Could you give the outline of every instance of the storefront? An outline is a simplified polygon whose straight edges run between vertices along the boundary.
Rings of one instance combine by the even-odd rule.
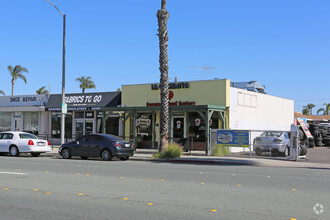
[[[47,114],[45,111],[45,105],[48,97],[45,95],[21,95],[17,96],[0,96],[0,131],[23,131],[32,133],[40,136],[44,135],[48,133],[47,126],[48,128]]]
[[[65,135],[66,141],[72,140],[83,135],[95,133],[104,133],[116,135],[120,135],[119,131],[120,121],[118,114],[105,113],[100,109],[107,107],[115,107],[120,106],[121,98],[121,92],[103,92],[101,93],[86,93],[66,94],[65,101],[67,104],[67,113],[65,116]],[[49,113],[49,120],[50,122],[49,129],[53,138],[54,138],[56,143],[60,141],[61,133],[61,112],[62,94],[51,95],[46,105],[46,109]]]
[[[193,150],[205,150],[208,154],[209,132],[210,128],[228,128],[228,120],[229,92],[230,84],[229,80],[222,80],[196,81],[170,83],[169,88],[169,113],[170,117],[169,126],[169,141],[179,142],[183,145],[187,145],[187,139],[189,142],[187,148],[193,146]],[[121,116],[124,123],[122,128],[122,132],[124,136],[134,141],[137,147],[158,148],[159,138],[160,96],[160,91],[159,84],[143,84],[139,85],[122,85],[122,108],[103,108],[104,111],[115,112],[122,112]]]

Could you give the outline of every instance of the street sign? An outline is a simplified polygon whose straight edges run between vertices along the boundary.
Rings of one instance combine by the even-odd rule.
[[[67,114],[67,104],[66,103],[62,103],[62,112],[63,114]]]

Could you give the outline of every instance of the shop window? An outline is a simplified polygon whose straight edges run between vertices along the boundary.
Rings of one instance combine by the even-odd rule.
[[[193,112],[195,113],[189,113],[189,137],[195,138],[194,139],[194,141],[199,142],[204,142],[205,140],[205,131],[206,127],[205,125],[205,121],[201,116],[199,113]]]
[[[11,113],[9,112],[1,112],[0,115],[0,131],[10,131],[11,129]]]
[[[75,112],[75,116],[76,120],[78,118],[84,118],[84,112]]]
[[[37,135],[38,135],[39,126],[38,117],[38,112],[24,112],[23,115],[23,131],[26,132],[31,133]]]
[[[52,112],[51,126],[52,136],[54,138],[61,138],[61,113],[56,113]],[[66,114],[65,119],[65,138],[72,138],[72,115],[70,114]]]

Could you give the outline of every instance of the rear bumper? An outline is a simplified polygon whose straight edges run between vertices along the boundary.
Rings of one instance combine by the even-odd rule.
[[[25,148],[24,149],[24,150],[20,152],[29,152],[42,153],[49,152],[51,151],[51,147],[47,146],[41,147],[33,146],[29,146]]]
[[[123,148],[117,148],[114,153],[113,156],[116,157],[120,157],[133,156],[134,154],[134,149],[132,148],[127,149]]]

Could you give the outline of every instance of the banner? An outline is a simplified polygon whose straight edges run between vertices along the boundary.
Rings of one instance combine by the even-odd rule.
[[[308,128],[307,123],[305,123],[305,120],[307,119],[303,118],[297,118],[298,123],[300,124],[303,129],[304,133],[306,134],[307,138],[313,138],[313,137],[310,132]]]
[[[249,131],[245,130],[217,130],[217,145],[229,147],[249,147]]]

